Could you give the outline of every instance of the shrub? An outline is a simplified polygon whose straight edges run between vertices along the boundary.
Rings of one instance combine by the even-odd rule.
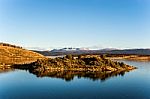
[[[73,58],[71,54],[67,55],[66,54],[66,58],[72,60]]]

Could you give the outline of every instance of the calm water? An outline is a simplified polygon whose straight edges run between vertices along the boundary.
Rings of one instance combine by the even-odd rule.
[[[139,69],[126,73],[124,74],[126,75],[120,75],[107,78],[109,79],[104,80],[98,79],[100,80],[93,80],[87,77],[77,77],[77,76],[68,81],[61,78],[51,77],[38,77],[35,75],[24,70],[18,70],[0,73],[0,99],[150,99],[150,62],[145,62],[127,61],[123,61],[126,63],[132,65],[137,66]]]

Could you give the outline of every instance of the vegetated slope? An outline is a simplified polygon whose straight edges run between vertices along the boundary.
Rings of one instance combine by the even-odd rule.
[[[38,53],[34,52],[24,49],[21,47],[9,44],[4,43],[0,43],[0,64],[10,64],[8,65],[17,64],[21,64],[28,63],[36,61],[36,60],[44,57],[44,56]]]

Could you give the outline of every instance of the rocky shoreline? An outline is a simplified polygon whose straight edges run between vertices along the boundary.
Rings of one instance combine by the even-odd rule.
[[[46,58],[37,60],[37,61],[30,64],[16,65],[13,66],[16,68],[29,69],[33,71],[51,71],[53,70],[58,71],[67,71],[65,70],[72,71],[82,71],[97,72],[112,71],[110,72],[119,71],[128,71],[136,69],[136,67],[127,65],[122,62],[113,61],[105,58],[103,55],[99,56],[90,55],[82,56],[76,56],[68,55],[64,57],[54,58],[55,59],[50,58]]]

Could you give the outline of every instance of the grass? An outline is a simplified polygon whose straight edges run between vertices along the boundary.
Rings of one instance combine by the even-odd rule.
[[[17,46],[3,43],[0,43],[0,64],[19,64],[32,62],[38,60],[36,59],[40,59],[44,57],[44,56],[35,52],[30,51],[22,48],[22,47]]]

